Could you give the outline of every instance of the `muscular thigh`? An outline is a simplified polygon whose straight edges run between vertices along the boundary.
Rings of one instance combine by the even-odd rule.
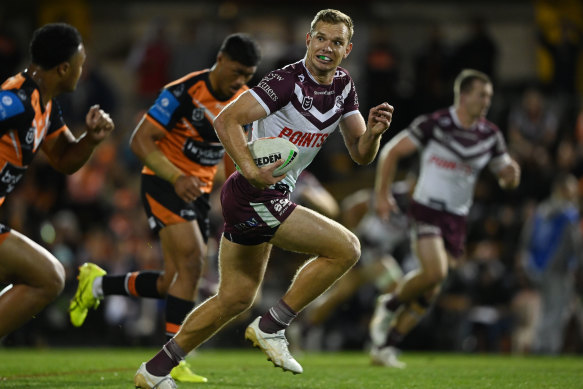
[[[257,245],[243,245],[232,242],[223,237],[221,240],[219,258],[219,266],[220,280],[219,291],[224,292],[228,290],[251,291],[254,293],[263,278],[268,261],[272,246],[271,244],[265,243]]]
[[[203,255],[206,251],[205,237],[202,234],[197,221],[193,221],[180,223],[167,226],[162,229],[159,234],[163,248],[165,260],[171,260],[174,262],[180,262],[182,258],[188,257],[194,254],[198,256]]]
[[[47,250],[32,240],[12,229],[7,237],[0,246],[0,281],[11,283],[26,283],[30,285],[41,285],[46,277],[54,274],[56,268],[61,268],[56,258]]]
[[[430,236],[418,237],[414,243],[413,243],[416,254],[422,268],[427,271],[439,271],[443,272],[446,271],[448,264],[448,255],[445,249],[442,237],[437,235],[435,236]]]
[[[302,206],[298,205],[285,221],[281,225],[270,242],[278,247],[291,251],[334,258],[340,257],[353,250],[356,238],[351,232],[340,224],[313,211]]]

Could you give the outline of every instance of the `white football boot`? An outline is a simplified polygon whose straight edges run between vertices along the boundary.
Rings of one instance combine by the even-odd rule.
[[[148,389],[176,389],[177,386],[174,380],[168,375],[160,377],[161,376],[155,376],[149,373],[146,368],[146,363],[142,363],[140,367],[136,373],[134,379],[135,388]]]
[[[280,367],[285,371],[290,371],[294,374],[299,374],[303,372],[303,368],[291,355],[288,349],[288,343],[283,329],[273,334],[263,332],[259,328],[259,322],[262,316],[258,316],[246,329],[245,334],[245,338],[251,341],[255,347],[257,347],[263,351],[274,365]]]
[[[369,325],[369,332],[373,345],[378,348],[382,346],[386,341],[391,323],[396,314],[386,308],[386,303],[392,296],[392,294],[384,294],[377,297],[376,307]]]
[[[374,365],[402,369],[406,367],[406,364],[398,359],[399,350],[394,347],[389,346],[387,347],[379,348],[372,346],[370,353],[371,359],[371,363]]]

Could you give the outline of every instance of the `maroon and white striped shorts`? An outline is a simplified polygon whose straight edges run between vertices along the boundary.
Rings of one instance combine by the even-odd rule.
[[[410,206],[409,213],[414,221],[413,231],[417,237],[430,236],[442,236],[446,250],[455,258],[461,257],[465,250],[466,228],[466,217],[435,209],[413,201]]]
[[[282,184],[276,185],[276,188],[261,190],[251,185],[239,172],[235,172],[224,183],[221,192],[221,202],[224,221],[224,234],[225,238],[235,243],[246,245],[255,245],[270,241],[280,225],[291,213],[297,205],[289,199],[288,187]]]

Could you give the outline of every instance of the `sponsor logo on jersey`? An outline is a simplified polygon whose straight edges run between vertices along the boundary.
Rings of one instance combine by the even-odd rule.
[[[180,211],[180,216],[183,218],[195,217],[196,215],[194,211],[195,210],[187,209],[183,209],[181,210]]]
[[[12,105],[13,104],[13,100],[11,96],[7,95],[3,95],[5,96],[2,96],[1,101],[3,105],[8,107]]]
[[[160,95],[154,104],[147,113],[163,125],[167,125],[169,123],[173,113],[179,105],[179,102],[174,95],[167,90],[164,90]]]
[[[22,178],[27,168],[22,167],[18,167],[11,164],[7,162],[4,166],[0,173],[0,196],[4,196],[9,193],[13,191],[17,184]]]
[[[258,85],[258,87],[267,93],[267,95],[272,99],[270,100],[276,101],[279,99],[273,90],[265,81],[261,81]]]
[[[17,99],[15,94],[9,91],[0,91],[0,119],[5,119],[16,115],[24,112],[24,107],[22,103]]]
[[[442,169],[451,170],[456,170],[468,174],[472,174],[473,170],[471,166],[467,164],[454,161],[447,160],[434,155],[429,159],[429,163],[434,165]]]
[[[286,138],[287,139],[294,144],[299,147],[318,148],[322,147],[329,134],[313,133],[296,130],[293,130],[285,126],[278,135],[278,137]]]
[[[280,217],[283,214],[291,204],[289,200],[286,198],[283,198],[279,199],[271,200],[270,202],[272,206],[274,211],[278,213]]]
[[[202,142],[196,141],[190,138],[187,138],[183,147],[183,154],[189,159],[203,166],[216,166],[222,159],[225,152],[222,145],[212,145]]]
[[[245,221],[234,225],[235,228],[240,231],[243,231],[248,229],[259,225],[259,223],[255,218],[251,218],[251,219]]]

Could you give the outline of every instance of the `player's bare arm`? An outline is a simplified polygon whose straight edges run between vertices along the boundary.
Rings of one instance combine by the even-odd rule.
[[[131,149],[146,166],[156,173],[157,176],[170,182],[174,187],[176,194],[186,202],[190,202],[196,200],[202,193],[200,188],[206,184],[202,183],[198,177],[187,175],[170,161],[158,147],[156,142],[166,136],[166,130],[160,128],[148,120],[144,117],[135,129],[130,141]]]
[[[244,124],[251,123],[266,116],[265,110],[249,92],[242,95],[235,101],[224,108],[214,121],[214,127],[218,137],[229,155],[239,167],[244,177],[253,185],[258,188],[263,189],[278,182],[286,176],[273,177],[273,171],[283,163],[283,159],[272,164],[262,168],[257,167],[247,147],[247,140],[243,128]]]
[[[363,165],[369,164],[373,161],[377,154],[380,143],[381,136],[390,126],[394,109],[389,103],[384,103],[372,108],[369,112],[367,125],[361,115],[353,115],[349,116],[340,123],[340,128],[342,132],[346,146],[353,160],[357,163]]]
[[[520,182],[521,170],[519,164],[514,160],[510,160],[512,161],[498,172],[498,181],[501,188],[506,189],[513,189],[517,187]]]
[[[72,174],[81,168],[90,157],[95,147],[105,139],[114,128],[114,124],[108,113],[104,112],[98,105],[94,105],[90,109],[86,117],[86,132],[77,139],[68,128],[57,136],[53,138],[47,138],[44,143],[42,149],[48,157],[51,164],[57,171],[66,174]]]
[[[398,209],[395,199],[393,197],[390,189],[394,181],[399,160],[413,153],[417,150],[415,143],[411,140],[406,131],[403,131],[398,134],[389,142],[381,150],[377,166],[375,182],[375,206],[377,214],[384,220],[389,220],[390,213]]]

